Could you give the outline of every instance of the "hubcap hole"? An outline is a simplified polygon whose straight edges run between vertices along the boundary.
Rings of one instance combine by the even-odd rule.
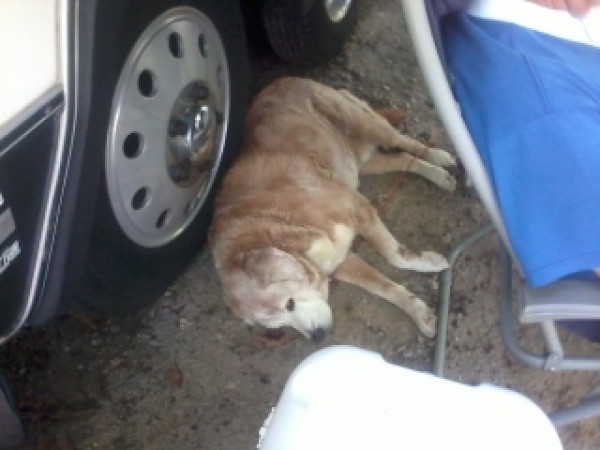
[[[183,48],[181,34],[174,32],[169,35],[168,41],[169,49],[171,53],[174,57],[179,59],[183,57]]]
[[[123,151],[125,156],[130,159],[138,157],[142,151],[142,146],[143,140],[141,135],[136,132],[131,132],[125,139],[123,143]]]
[[[162,212],[159,216],[156,222],[156,228],[159,229],[164,227],[167,223],[169,219],[170,215],[170,210],[167,209]]]
[[[198,40],[198,44],[201,55],[206,58],[208,54],[208,45],[206,41],[206,38],[204,34],[200,34]]]
[[[134,210],[139,210],[146,206],[148,202],[149,198],[149,190],[147,187],[143,187],[138,189],[134,195],[131,201],[131,205]]]
[[[139,91],[143,96],[148,97],[153,96],[156,92],[155,79],[155,75],[151,71],[146,69],[141,72],[138,78],[138,87]]]

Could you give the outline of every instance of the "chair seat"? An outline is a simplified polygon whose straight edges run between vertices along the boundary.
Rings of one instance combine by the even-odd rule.
[[[520,303],[519,318],[522,323],[535,323],[545,321],[568,320],[585,320],[600,319],[600,281],[572,279],[563,279],[541,288],[523,287],[520,293]]]

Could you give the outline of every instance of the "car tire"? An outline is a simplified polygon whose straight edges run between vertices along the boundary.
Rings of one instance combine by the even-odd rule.
[[[101,143],[89,143],[104,154],[103,175],[95,213],[91,239],[81,283],[74,296],[75,303],[88,311],[105,315],[119,315],[136,310],[156,300],[191,260],[205,241],[215,189],[234,151],[240,145],[248,82],[247,51],[238,0],[164,0],[153,2],[131,1],[123,16],[116,46],[96,44],[96,52],[101,61],[93,90],[91,123],[104,126]]]
[[[12,393],[8,383],[0,372],[0,426],[0,449],[6,449],[15,448],[23,443],[25,435],[24,427],[19,414],[16,400]]]
[[[262,6],[262,14],[264,25],[269,42],[275,53],[283,60],[292,63],[304,65],[313,65],[323,63],[339,52],[344,42],[352,30],[356,18],[357,0],[264,0]]]

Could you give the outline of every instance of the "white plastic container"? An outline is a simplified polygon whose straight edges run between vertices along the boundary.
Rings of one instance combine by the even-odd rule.
[[[525,450],[554,450],[563,449],[556,430],[542,410],[530,400],[516,392],[488,385],[472,387],[389,364],[379,354],[353,347],[337,346],[318,351],[302,362],[290,377],[278,404],[263,427],[258,448],[262,450],[378,450],[396,449]]]

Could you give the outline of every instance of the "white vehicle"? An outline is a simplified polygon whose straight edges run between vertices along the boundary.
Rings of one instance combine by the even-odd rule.
[[[26,325],[40,325],[52,317],[69,301],[96,313],[117,315],[130,312],[156,299],[202,246],[209,222],[212,193],[240,140],[247,97],[248,73],[245,21],[260,22],[276,54],[295,63],[323,61],[337,51],[350,29],[355,15],[356,1],[342,0],[0,0],[0,230],[0,344]],[[1,434],[8,429],[6,386],[0,392],[0,449],[4,444]]]

